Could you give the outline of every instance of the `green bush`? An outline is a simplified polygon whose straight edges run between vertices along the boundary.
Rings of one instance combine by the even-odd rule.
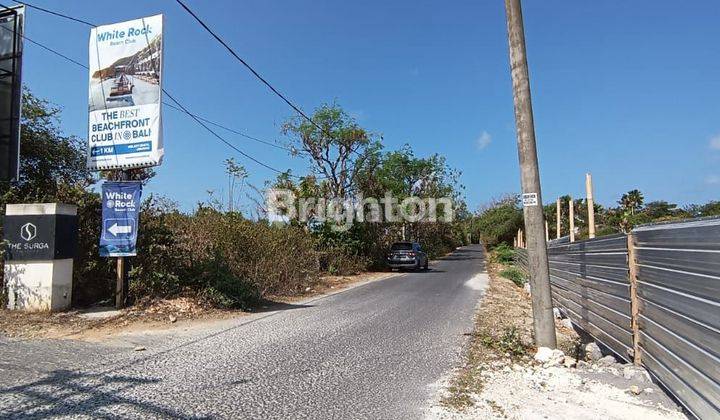
[[[209,284],[200,292],[200,296],[207,302],[213,306],[224,308],[236,308],[247,309],[253,304],[259,301],[261,297],[258,292],[257,288],[250,284],[234,277],[228,270],[224,272],[218,273],[213,277],[213,281]]]
[[[524,273],[518,269],[514,267],[510,267],[501,271],[500,274],[503,277],[510,280],[518,286],[521,287],[526,283],[526,279]]]
[[[514,249],[505,243],[501,243],[492,250],[491,257],[494,262],[505,264],[510,264],[514,262],[515,253]]]
[[[519,205],[519,197],[516,195],[510,195],[494,202],[489,206],[477,215],[473,217],[471,224],[471,229],[473,236],[478,238],[489,248],[493,248],[502,243],[511,244],[518,230],[523,227],[523,215],[522,210]]]
[[[522,340],[516,327],[506,327],[498,343],[498,348],[501,352],[510,354],[516,356],[521,356],[527,353],[528,347]]]
[[[316,283],[320,273],[315,239],[308,232],[296,226],[270,226],[265,222],[247,220],[237,213],[227,214],[204,208],[198,210],[194,215],[178,217],[174,230],[181,256],[179,263],[183,270],[184,285],[202,290],[208,285],[217,284],[219,277],[221,283],[227,283],[226,276],[233,278],[235,282],[250,286],[259,296],[295,294]]]
[[[146,296],[159,297],[173,296],[180,292],[183,285],[181,279],[183,272],[180,264],[181,252],[177,240],[177,233],[173,228],[174,220],[179,217],[175,204],[165,199],[150,195],[142,204],[141,208],[138,239],[136,244],[137,256],[129,259],[129,263],[131,267],[129,274],[129,293],[131,299],[138,299]]]
[[[494,349],[504,354],[508,353],[513,356],[521,356],[527,354],[530,347],[525,343],[523,341],[516,327],[504,327],[501,337],[497,337],[486,332],[481,336],[481,341],[483,345],[489,348]]]

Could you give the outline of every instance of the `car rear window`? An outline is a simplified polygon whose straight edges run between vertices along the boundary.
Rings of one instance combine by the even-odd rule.
[[[392,252],[393,251],[406,250],[412,250],[413,248],[411,243],[394,243],[391,247]]]

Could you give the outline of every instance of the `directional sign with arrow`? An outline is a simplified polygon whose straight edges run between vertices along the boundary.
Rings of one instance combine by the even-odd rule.
[[[133,230],[131,225],[122,225],[122,226],[117,223],[114,223],[109,229],[108,227],[108,232],[112,234],[113,236],[117,236],[119,234],[128,234],[132,233]]]
[[[103,209],[103,229],[100,241],[100,255],[109,257],[132,256],[136,255],[136,245],[138,225],[138,218],[141,196],[141,182],[105,182],[102,187]]]

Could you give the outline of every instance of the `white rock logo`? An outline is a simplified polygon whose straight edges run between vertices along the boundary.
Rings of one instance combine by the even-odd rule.
[[[26,241],[30,241],[35,238],[37,233],[37,229],[35,225],[31,223],[27,223],[22,226],[21,225],[20,233],[21,237]]]

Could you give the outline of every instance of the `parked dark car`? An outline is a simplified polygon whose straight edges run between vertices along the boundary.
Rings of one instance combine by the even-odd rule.
[[[413,242],[397,242],[392,244],[387,257],[387,263],[390,268],[405,269],[421,269],[428,270],[428,261],[427,254],[422,251],[420,244]]]

